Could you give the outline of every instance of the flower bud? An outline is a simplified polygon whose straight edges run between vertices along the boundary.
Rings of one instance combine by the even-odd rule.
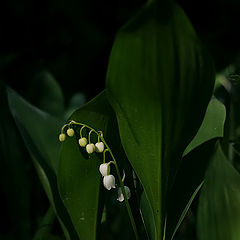
[[[86,151],[90,154],[94,152],[95,150],[95,146],[92,142],[91,144],[87,144],[86,147]]]
[[[87,139],[84,137],[79,139],[79,144],[81,147],[85,147],[87,144]]]
[[[71,137],[74,136],[74,130],[71,128],[70,127],[67,131],[67,135]]]
[[[96,152],[98,152],[99,153],[104,151],[104,143],[102,142],[98,142],[95,144]]]
[[[118,191],[118,196],[117,200],[121,202],[125,201],[124,200],[124,197],[122,191],[122,190],[119,186]],[[126,194],[128,200],[131,196],[131,193],[129,187],[125,186],[124,187]]]
[[[101,174],[103,177],[108,175],[108,172],[110,172],[110,165],[108,163],[104,163],[99,166],[99,170]]]
[[[59,141],[61,142],[65,141],[66,137],[67,136],[63,133],[62,132],[59,136]]]
[[[103,184],[106,189],[109,190],[112,188],[115,188],[115,177],[112,175],[106,175],[108,176],[104,176],[103,180]]]

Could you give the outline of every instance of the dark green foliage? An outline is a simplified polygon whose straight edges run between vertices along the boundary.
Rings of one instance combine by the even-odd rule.
[[[6,90],[1,81],[0,88],[1,111],[0,124],[0,155],[2,167],[1,180],[1,204],[5,207],[0,230],[10,227],[0,234],[0,238],[27,240],[93,240],[110,239],[171,240],[178,239],[219,240],[224,239],[237,240],[239,236],[239,172],[240,168],[239,59],[228,69],[218,73],[214,88],[216,97],[225,103],[227,109],[216,99],[212,97],[215,78],[215,65],[218,70],[232,63],[238,53],[237,18],[234,14],[240,5],[233,0],[228,3],[224,0],[207,6],[205,1],[187,4],[180,1],[141,0],[96,2],[70,1],[66,3],[42,0],[41,4],[25,1],[20,4],[11,0],[3,8],[3,36],[0,43],[0,77],[24,97],[23,98],[10,88]],[[120,177],[117,179],[118,169],[111,166],[111,174],[115,175],[117,187],[123,184],[120,178],[125,174],[125,183],[131,189],[131,198],[121,203],[117,201],[117,189],[108,191],[103,186],[99,166],[104,158],[102,153],[89,154],[78,143],[80,126],[69,124],[75,131],[74,137],[68,137],[62,144],[57,140],[62,127],[69,119],[88,125],[97,131],[101,131],[117,162]],[[203,9],[200,19],[195,10]],[[95,143],[97,139],[96,133],[91,140]],[[88,130],[84,129],[83,133],[87,138]],[[107,161],[113,160],[107,152]],[[93,97],[88,103],[83,103]]]
[[[189,21],[178,5],[171,3],[163,3],[153,2],[142,9],[137,16],[130,21],[119,31],[114,44],[110,59],[107,80],[107,88],[110,101],[117,115],[121,139],[128,158],[140,180],[143,186],[152,209],[156,225],[156,240],[163,236],[168,194],[173,183],[175,175],[180,164],[183,152],[194,136],[199,128],[210,97],[214,81],[214,68],[211,60],[202,47]]]

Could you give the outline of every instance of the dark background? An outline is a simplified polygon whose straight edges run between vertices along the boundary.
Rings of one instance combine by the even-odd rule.
[[[33,104],[38,105],[41,84],[39,74],[43,71],[48,71],[57,81],[62,89],[65,99],[66,106],[70,98],[75,92],[82,92],[88,100],[98,94],[104,87],[109,56],[116,32],[145,2],[144,0],[107,0],[103,1],[95,0],[71,0],[67,1],[47,0],[36,1],[32,0],[8,0],[1,2],[0,7],[0,135],[0,182],[0,204],[1,208],[0,229],[0,239],[22,239],[27,240],[31,238],[36,230],[41,217],[47,210],[48,202],[34,170],[29,156],[22,142],[8,109],[5,91],[5,84],[10,86]],[[218,71],[222,69],[237,59],[239,54],[240,44],[239,30],[240,30],[239,20],[240,2],[236,0],[225,1],[221,0],[209,1],[190,1],[178,0],[177,2],[182,6],[192,22],[200,38],[213,57]]]
[[[0,11],[0,73],[4,81],[22,94],[28,91],[35,74],[43,69],[50,71],[60,84],[67,98],[79,90],[84,91],[90,99],[104,88],[104,84],[109,56],[114,37],[119,27],[123,24],[143,5],[146,0],[108,0],[102,1],[90,0],[86,1],[78,0],[61,1],[47,0],[38,1],[26,0],[10,0],[1,2]],[[218,69],[222,68],[232,61],[239,48],[239,16],[240,4],[238,0],[193,1],[177,0],[186,12],[203,42],[214,56]]]

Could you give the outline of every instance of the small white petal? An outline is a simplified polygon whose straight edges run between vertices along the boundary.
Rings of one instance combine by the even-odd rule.
[[[124,197],[121,189],[119,186],[118,191],[118,196],[117,200],[121,202],[125,201],[124,200]],[[131,196],[131,193],[129,187],[125,186],[124,187],[126,194],[128,200]]]
[[[103,177],[108,175],[108,172],[110,172],[110,165],[108,163],[104,163],[99,166],[99,170],[101,174]]]
[[[95,145],[96,148],[96,152],[103,152],[104,150],[104,143],[102,142],[97,142]]]
[[[115,188],[115,177],[112,175],[106,175],[108,176],[104,176],[103,180],[103,184],[106,189],[109,190],[112,188]]]
[[[86,147],[86,151],[90,154],[94,152],[95,150],[95,145],[91,143],[92,144],[87,144]]]
[[[84,137],[79,139],[79,144],[81,147],[85,147],[87,144],[87,139]]]

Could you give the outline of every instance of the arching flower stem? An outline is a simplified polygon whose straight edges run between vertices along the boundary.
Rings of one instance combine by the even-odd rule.
[[[105,158],[106,153],[108,150],[108,148],[106,148],[103,153],[103,163],[107,162],[106,161],[106,156]]]
[[[102,138],[104,137],[100,137],[102,141],[105,145],[109,152],[113,160],[115,167],[117,175],[120,185],[124,198],[125,202],[124,200],[128,213],[132,226],[135,236],[136,239],[138,240],[139,238],[136,226],[131,210],[127,196],[124,186],[124,182],[123,184],[122,180],[118,166],[115,158],[111,150],[104,139]]]
[[[94,130],[95,129],[91,129],[88,136],[88,141],[90,145],[91,142],[91,134]]]
[[[80,138],[84,137],[82,136],[82,132],[85,127],[84,125],[83,125],[80,130]]]
[[[119,183],[120,183],[120,187],[122,191],[124,198],[124,200],[127,210],[130,220],[135,236],[136,240],[139,240],[139,237],[134,219],[132,213],[129,202],[127,196],[124,186],[117,163],[117,162],[110,148],[103,137],[103,135],[101,131],[99,132],[94,129],[91,127],[85,124],[77,122],[73,120],[72,120],[67,124],[66,124],[62,127],[62,131],[63,131],[65,127],[70,125],[73,124],[77,125],[82,126],[81,130],[82,129],[85,127],[89,129],[90,130],[89,135],[89,143],[90,141],[90,135],[93,131],[98,137],[98,139],[102,139],[101,140],[104,144],[106,148],[106,149],[104,152],[104,161],[105,159],[105,154],[106,150],[109,152],[113,161],[111,161],[115,166],[116,171]]]

